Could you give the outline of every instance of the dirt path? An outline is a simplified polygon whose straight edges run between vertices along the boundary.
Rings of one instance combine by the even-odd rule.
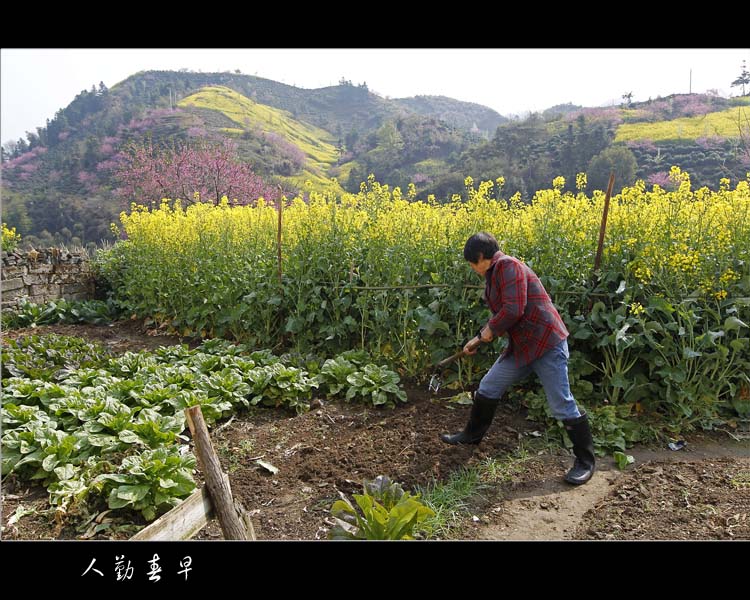
[[[557,479],[541,481],[537,487],[517,492],[490,510],[499,522],[486,525],[477,532],[477,539],[492,540],[551,540],[574,539],[574,534],[585,513],[593,507],[608,494],[618,474],[611,471],[600,471],[586,486],[574,488]]]
[[[534,480],[514,484],[501,500],[492,504],[473,532],[477,540],[550,540],[618,538],[674,539],[682,537],[680,529],[671,527],[670,513],[691,532],[685,532],[687,539],[706,536],[710,539],[748,536],[747,493],[743,481],[750,476],[750,444],[742,442],[703,440],[699,437],[683,451],[642,448],[634,448],[627,452],[635,457],[635,465],[624,471],[618,470],[611,459],[600,459],[598,471],[588,484],[578,487],[566,485],[559,477],[571,461],[550,456],[544,461],[547,468]],[[662,524],[645,528],[637,520],[647,516],[644,520]],[[621,523],[624,517],[631,522]]]

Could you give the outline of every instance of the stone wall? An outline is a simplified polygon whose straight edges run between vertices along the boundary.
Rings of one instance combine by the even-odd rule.
[[[88,256],[85,250],[73,252],[57,248],[50,248],[41,250],[2,252],[2,269],[0,276],[3,309],[15,306],[23,297],[34,303],[42,303],[55,299],[81,300],[93,298],[95,289],[93,276]]]

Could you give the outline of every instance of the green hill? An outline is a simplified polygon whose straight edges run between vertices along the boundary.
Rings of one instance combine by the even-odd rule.
[[[517,192],[526,200],[531,198],[535,190],[549,186],[555,176],[562,175],[566,181],[565,190],[575,190],[576,173],[587,172],[589,188],[605,186],[610,161],[617,160],[616,189],[632,184],[637,178],[664,184],[671,166],[676,165],[691,175],[694,186],[716,188],[723,177],[736,182],[744,177],[750,166],[750,97],[728,99],[702,94],[678,94],[669,97],[618,106],[589,108],[561,105],[533,115],[522,121],[513,121],[500,125],[491,139],[467,149],[435,179],[428,191],[440,198],[463,192],[465,175],[471,175],[475,181],[504,177],[503,197],[507,197]]]
[[[721,111],[713,112],[701,115],[651,122],[624,123],[618,127],[615,142],[622,142],[635,141],[647,139],[655,142],[695,140],[706,137],[721,137],[725,138],[738,136],[746,114],[750,113],[747,107],[737,107]]]
[[[439,119],[456,128],[476,133],[482,137],[487,138],[491,137],[499,125],[509,120],[490,108],[475,103],[458,101],[444,96],[433,96],[419,95],[411,98],[394,99],[396,104],[423,116]]]
[[[223,133],[241,135],[247,131],[263,134],[275,133],[301,151],[306,156],[300,173],[293,176],[282,176],[280,179],[301,188],[307,180],[311,180],[317,189],[331,189],[338,192],[344,191],[328,177],[329,170],[336,165],[339,155],[333,135],[319,128],[294,119],[289,112],[257,103],[228,88],[219,86],[205,88],[179,101],[178,106],[186,108],[195,108],[216,111],[224,115],[238,127],[222,127]]]
[[[66,243],[85,244],[112,238],[108,226],[128,204],[116,199],[117,181],[112,178],[121,151],[127,144],[151,138],[155,144],[230,137],[238,143],[238,158],[251,163],[255,171],[266,179],[282,183],[287,188],[300,188],[309,179],[317,189],[342,190],[333,178],[355,188],[375,167],[381,180],[406,182],[415,172],[409,165],[430,158],[443,159],[471,143],[471,133],[437,119],[436,111],[447,111],[451,101],[443,98],[433,112],[423,106],[420,114],[401,103],[379,97],[364,86],[342,81],[340,85],[310,90],[240,73],[196,73],[184,71],[149,71],[136,74],[108,89],[102,85],[85,90],[36,132],[3,147],[3,216],[34,244]],[[389,145],[387,132],[395,127],[404,141]]]

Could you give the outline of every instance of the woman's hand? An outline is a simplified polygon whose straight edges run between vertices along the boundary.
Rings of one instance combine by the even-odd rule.
[[[481,343],[490,343],[495,337],[489,326],[484,326],[478,335],[467,342],[463,350],[466,355],[473,355],[476,353],[477,349]]]
[[[467,342],[463,349],[464,354],[468,355],[472,355],[476,354],[478,348],[481,343],[481,339],[478,335]]]

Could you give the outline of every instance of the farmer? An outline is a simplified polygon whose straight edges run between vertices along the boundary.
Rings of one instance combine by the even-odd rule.
[[[441,440],[449,444],[478,444],[489,428],[500,400],[509,387],[533,371],[540,379],[554,417],[561,420],[572,443],[576,458],[574,466],[565,476],[566,481],[575,485],[583,484],[591,478],[595,469],[594,447],[587,415],[580,412],[569,388],[567,365],[569,354],[566,338],[569,334],[559,314],[536,274],[521,261],[500,251],[497,240],[489,233],[481,232],[470,237],[464,246],[464,257],[477,274],[486,279],[485,299],[493,315],[475,338],[466,343],[464,350],[466,354],[473,355],[480,343],[488,343],[507,333],[509,338],[508,348],[498,359],[482,379],[474,397],[469,420],[463,431],[452,435],[442,433]]]

